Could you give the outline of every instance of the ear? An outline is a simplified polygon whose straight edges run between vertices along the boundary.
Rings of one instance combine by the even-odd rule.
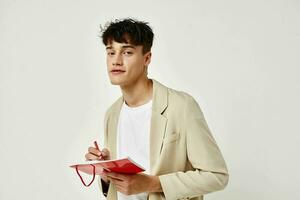
[[[148,66],[149,65],[151,61],[151,58],[152,54],[150,50],[149,52],[148,52],[144,55],[145,61],[145,65]]]

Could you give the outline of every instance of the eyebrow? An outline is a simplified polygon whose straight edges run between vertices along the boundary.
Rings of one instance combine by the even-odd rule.
[[[121,49],[122,47],[122,49],[129,48],[136,49],[136,47],[132,45],[122,45]],[[108,46],[107,45],[106,50],[110,49],[114,49],[113,48],[112,46]]]

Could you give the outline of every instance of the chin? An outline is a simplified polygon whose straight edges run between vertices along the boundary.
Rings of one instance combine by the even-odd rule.
[[[120,83],[111,81],[111,84],[114,85],[120,85]]]
[[[110,80],[111,84],[114,85],[119,85],[119,82],[114,80]]]
[[[114,85],[119,85],[120,86],[124,84],[124,81],[120,80],[118,80],[110,79],[111,84]]]

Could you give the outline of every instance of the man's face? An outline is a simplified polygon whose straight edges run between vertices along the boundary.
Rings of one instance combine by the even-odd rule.
[[[137,81],[142,78],[146,78],[146,71],[145,73],[146,68],[150,62],[151,56],[151,51],[143,55],[141,44],[137,46],[126,43],[120,43],[113,41],[106,46],[107,56],[106,55],[107,61],[107,67],[108,73],[111,83],[115,85],[126,86],[133,84]]]

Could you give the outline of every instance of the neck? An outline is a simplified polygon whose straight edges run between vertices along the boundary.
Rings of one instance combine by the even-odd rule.
[[[142,78],[144,79],[140,79],[133,83],[129,85],[124,86],[120,86],[122,91],[123,97],[127,105],[131,107],[134,107],[142,105],[146,103],[152,99],[153,88],[153,84],[152,80],[147,78]]]

